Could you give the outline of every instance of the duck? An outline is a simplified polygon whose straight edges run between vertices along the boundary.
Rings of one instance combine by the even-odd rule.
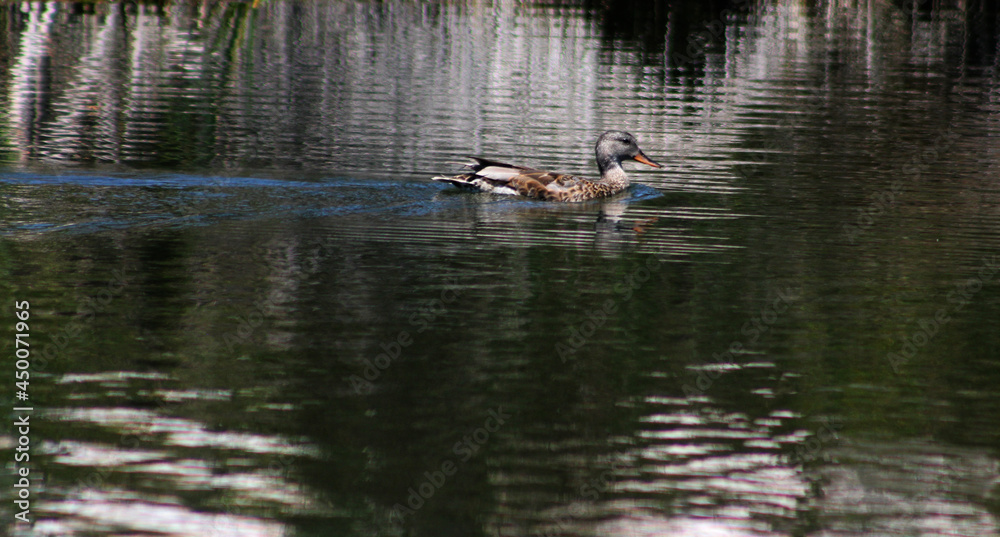
[[[595,146],[595,153],[600,176],[598,181],[571,175],[540,170],[528,167],[508,164],[485,158],[468,156],[474,163],[464,165],[472,171],[449,177],[443,176],[432,177],[433,180],[449,183],[458,187],[497,194],[511,195],[540,200],[562,202],[580,202],[614,195],[626,189],[630,183],[622,164],[623,160],[629,159],[656,168],[663,168],[660,164],[647,157],[639,147],[635,136],[623,131],[609,130],[600,136]]]

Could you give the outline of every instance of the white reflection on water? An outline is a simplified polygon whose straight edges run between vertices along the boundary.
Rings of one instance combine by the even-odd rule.
[[[288,439],[245,433],[211,431],[203,424],[188,419],[163,417],[152,411],[122,407],[104,408],[55,409],[46,412],[47,419],[71,422],[85,422],[113,428],[124,434],[139,435],[164,435],[162,444],[189,447],[209,447],[238,450],[242,452],[299,456],[316,456],[316,448],[303,444],[297,444]]]
[[[46,443],[44,448],[53,453],[53,460],[58,463],[73,466],[92,466],[97,467],[130,465],[142,462],[161,460],[167,453],[161,450],[123,449],[106,445],[67,440],[56,443]]]
[[[601,536],[656,537],[668,535],[672,537],[760,537],[761,534],[752,530],[739,528],[735,520],[725,517],[715,519],[684,517],[662,518],[651,516],[625,516],[618,519],[597,525],[589,535]]]
[[[930,439],[893,442],[869,441],[844,442],[831,450],[830,457],[838,464],[824,464],[812,471],[812,477],[825,483],[823,496],[817,500],[817,512],[828,531],[823,534],[834,537],[860,534],[941,536],[966,535],[1000,535],[1000,522],[983,500],[995,502],[1000,491],[1000,464],[992,454],[982,450],[951,447]]]
[[[619,483],[620,489],[644,493],[671,493],[673,507],[683,513],[705,517],[727,519],[730,530],[769,532],[781,527],[781,520],[790,521],[796,518],[797,510],[810,494],[810,487],[797,468],[790,465],[775,441],[790,415],[785,411],[773,412],[765,418],[753,419],[739,412],[726,412],[698,405],[684,404],[673,405],[659,398],[652,398],[652,409],[662,409],[642,419],[649,426],[638,435],[644,445],[637,451],[636,458],[641,461],[640,478]]]
[[[287,529],[283,524],[268,520],[222,513],[207,513],[195,511],[165,497],[155,501],[128,490],[116,489],[82,489],[69,494],[62,501],[45,503],[40,510],[61,517],[41,521],[33,527],[36,535],[89,535],[96,531],[114,533],[123,531],[138,532],[175,537],[280,537],[288,534]]]
[[[285,535],[288,529],[280,523],[247,515],[256,512],[274,512],[324,514],[327,506],[291,478],[291,466],[297,458],[316,458],[319,452],[312,446],[277,436],[208,430],[204,425],[192,420],[160,416],[152,411],[122,408],[65,408],[46,411],[46,419],[71,424],[90,424],[119,433],[126,447],[69,440],[46,443],[44,448],[56,464],[91,469],[71,485],[53,484],[47,487],[45,499],[37,509],[40,515],[35,530],[60,535],[72,535],[96,531],[146,532],[175,536],[238,536],[267,537]],[[197,491],[213,495],[209,505],[214,512],[206,513],[190,504],[184,495]],[[183,456],[190,450],[212,449],[224,454],[222,463]],[[125,490],[115,485],[127,475],[135,475],[143,484],[136,490]],[[268,456],[273,464],[250,463],[249,458]],[[87,375],[95,380],[105,375]],[[171,484],[164,490],[164,481]]]

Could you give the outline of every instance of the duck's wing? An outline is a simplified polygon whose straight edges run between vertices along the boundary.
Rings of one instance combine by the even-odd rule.
[[[485,158],[469,156],[475,162],[465,166],[472,171],[453,177],[435,177],[434,180],[445,181],[463,187],[470,187],[490,192],[517,195],[546,200],[564,201],[568,191],[581,182],[581,179],[569,174],[563,174],[539,170],[523,166],[509,164]]]
[[[559,196],[555,195],[578,184],[582,180],[570,174],[559,173],[510,164],[479,157],[469,157],[477,162],[469,166],[475,176],[504,185],[515,190],[518,194],[530,197],[548,199]]]
[[[555,173],[522,166],[509,164],[479,157],[468,157],[476,163],[467,165],[475,176],[505,183],[520,180],[532,179],[546,185],[554,181],[572,178],[572,175]]]

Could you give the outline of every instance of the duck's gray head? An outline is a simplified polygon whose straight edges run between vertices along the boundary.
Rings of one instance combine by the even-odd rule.
[[[598,140],[595,149],[599,169],[602,173],[613,166],[620,166],[623,159],[630,159],[657,168],[663,167],[647,157],[638,146],[635,137],[626,132],[610,130],[602,134]]]

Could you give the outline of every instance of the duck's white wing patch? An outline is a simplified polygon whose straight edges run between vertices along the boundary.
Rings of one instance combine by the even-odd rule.
[[[513,188],[506,186],[498,186],[483,180],[478,179],[473,182],[473,184],[485,192],[489,192],[494,194],[515,195],[518,193]]]
[[[496,166],[487,166],[477,171],[476,174],[480,176],[499,181],[508,181],[513,177],[520,175],[521,171],[513,168]]]

